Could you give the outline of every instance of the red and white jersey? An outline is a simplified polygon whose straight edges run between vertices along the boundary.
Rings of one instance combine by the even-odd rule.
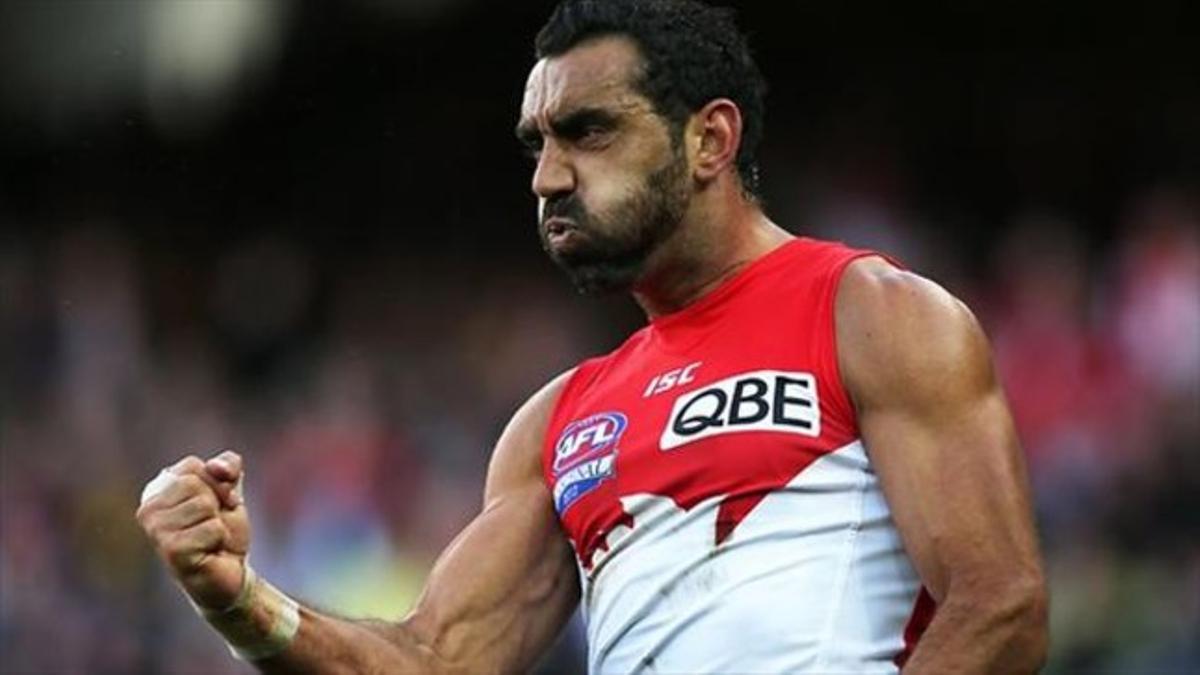
[[[652,321],[611,354],[583,362],[564,387],[548,427],[543,453],[544,473],[564,530],[575,548],[581,574],[591,673],[896,672],[934,611],[906,555],[858,431],[854,410],[839,377],[834,324],[834,301],[839,278],[850,260],[873,253],[801,237],[773,250],[685,309]]]

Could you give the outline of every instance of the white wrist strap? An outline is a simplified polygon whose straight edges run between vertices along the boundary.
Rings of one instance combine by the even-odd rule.
[[[196,607],[199,612],[225,639],[232,654],[243,661],[254,661],[271,657],[283,652],[295,638],[300,624],[299,606],[297,602],[257,575],[247,562],[241,589],[237,598],[231,606],[223,610],[208,610]],[[262,633],[263,614],[270,626],[266,633]]]

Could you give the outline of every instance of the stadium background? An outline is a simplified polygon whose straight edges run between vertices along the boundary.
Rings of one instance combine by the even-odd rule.
[[[0,671],[18,673],[242,673],[167,581],[132,519],[140,487],[163,465],[186,453],[233,447],[247,456],[256,566],[286,590],[342,612],[395,616],[408,606],[434,556],[477,507],[489,446],[515,405],[545,380],[580,358],[614,347],[641,319],[630,300],[577,298],[542,255],[535,234],[529,169],[511,133],[535,34],[550,5],[473,0],[229,1],[41,0],[0,5]],[[970,302],[990,334],[1029,458],[1052,591],[1052,660],[1047,672],[1179,672],[1200,670],[1200,412],[1200,67],[1195,16],[1182,0],[1145,3],[929,3],[875,7],[863,3],[747,4],[739,10],[771,87],[762,161],[769,214],[793,230],[890,251]],[[543,669],[560,673],[579,667],[577,626]]]

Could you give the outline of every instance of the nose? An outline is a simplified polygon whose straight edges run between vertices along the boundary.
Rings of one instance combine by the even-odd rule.
[[[540,154],[534,173],[531,186],[533,193],[541,199],[546,200],[557,195],[573,192],[576,186],[576,178],[574,170],[565,152],[551,139],[547,139]]]

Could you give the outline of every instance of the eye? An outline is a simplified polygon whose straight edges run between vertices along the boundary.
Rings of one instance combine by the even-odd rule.
[[[612,129],[609,125],[595,124],[589,124],[583,128],[578,136],[577,143],[583,147],[592,148],[601,146],[607,142],[612,133]]]
[[[531,160],[536,161],[540,158],[542,151],[543,143],[540,138],[521,139],[522,149],[522,153]]]

